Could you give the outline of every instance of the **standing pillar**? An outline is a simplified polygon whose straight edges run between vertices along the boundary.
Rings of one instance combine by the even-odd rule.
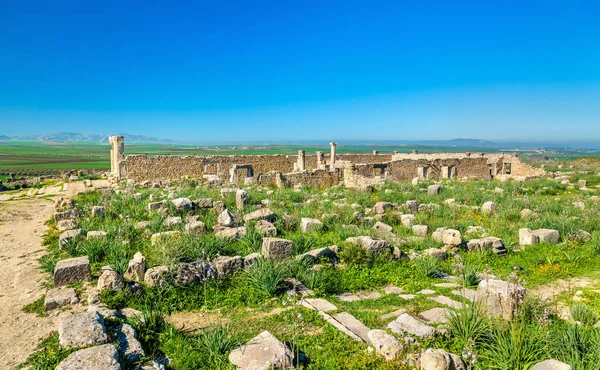
[[[334,142],[330,142],[330,151],[331,149],[330,156],[331,154],[330,163],[330,168],[333,169],[335,164],[336,150],[336,146],[338,145]]]
[[[306,170],[306,162],[305,151],[303,150],[299,150],[298,153],[297,161],[298,165],[298,171],[302,171],[301,172]]]
[[[325,164],[324,154],[322,151],[318,151],[316,152],[317,160],[317,168]]]
[[[379,151],[377,150],[373,150],[372,154],[375,155],[379,154]]]
[[[108,138],[111,145],[111,172],[117,179],[121,179],[123,172],[121,167],[121,163],[124,159],[124,140],[122,136],[112,136]]]

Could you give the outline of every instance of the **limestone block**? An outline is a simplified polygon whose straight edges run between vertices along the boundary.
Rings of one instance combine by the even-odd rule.
[[[262,249],[262,255],[267,259],[278,260],[282,260],[290,258],[292,254],[292,249],[293,241],[279,238],[266,237],[268,238],[263,238]]]
[[[314,218],[302,218],[301,221],[301,231],[305,233],[316,232],[318,232],[322,230],[324,226],[322,222],[318,219]]]
[[[86,255],[85,256],[79,257],[62,260],[57,263],[55,267],[53,276],[54,278],[54,287],[60,287],[69,284],[85,280],[89,280],[91,277],[91,273],[89,259]]]
[[[100,369],[105,370],[120,370],[121,368],[118,359],[118,353],[116,347],[112,344],[106,344],[97,346],[80,350],[72,353],[69,356],[59,363],[55,370],[96,370]]]
[[[104,324],[104,320],[102,316],[96,312],[84,312],[65,316],[61,321],[58,329],[60,345],[65,348],[74,348],[98,345],[106,343],[108,340]]]
[[[237,367],[238,370],[267,370],[271,369],[278,370],[293,368],[293,353],[288,347],[267,331],[264,331],[241,347],[235,349],[230,353],[229,358],[230,362]]]

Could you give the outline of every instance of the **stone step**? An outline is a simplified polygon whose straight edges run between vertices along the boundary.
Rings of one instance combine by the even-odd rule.
[[[337,310],[337,307],[328,301],[322,298],[306,298],[301,301],[302,305],[307,308],[317,310],[317,311],[328,312]]]
[[[429,299],[441,304],[457,309],[463,308],[463,304],[450,298],[446,296],[440,295],[442,296],[435,296],[429,297]]]
[[[332,317],[336,320],[357,336],[361,338],[364,342],[369,343],[368,333],[370,329],[352,315],[345,312],[341,312]]]
[[[476,301],[476,291],[468,288],[460,288],[462,289],[452,291],[452,294],[463,297],[464,298],[472,302]]]

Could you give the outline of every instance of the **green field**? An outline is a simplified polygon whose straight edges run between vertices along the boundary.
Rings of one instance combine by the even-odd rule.
[[[105,170],[109,169],[110,144],[106,143],[18,142],[0,142],[0,178],[14,172],[18,176],[56,175],[69,170]],[[206,146],[151,144],[125,144],[125,154],[174,155],[253,155],[276,154],[296,154],[299,149],[306,150],[309,155],[317,151],[329,152],[329,146],[298,146],[288,145],[256,146]],[[337,149],[338,154],[351,153],[370,153],[375,149],[383,153],[390,153],[396,150],[402,153],[408,153],[417,148],[422,153],[449,152],[479,152],[484,151],[495,152],[499,150],[459,146],[409,146],[405,145],[393,146],[346,146],[340,145]],[[566,159],[582,153],[556,152],[551,152],[544,154],[532,152],[523,152],[524,157],[541,157],[547,155],[556,159]]]

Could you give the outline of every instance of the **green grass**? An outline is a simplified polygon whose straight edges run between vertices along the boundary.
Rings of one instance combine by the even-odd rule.
[[[47,313],[44,305],[45,295],[32,302],[24,307],[23,308],[23,312],[36,314],[38,316],[43,317],[48,316],[48,313]]]

